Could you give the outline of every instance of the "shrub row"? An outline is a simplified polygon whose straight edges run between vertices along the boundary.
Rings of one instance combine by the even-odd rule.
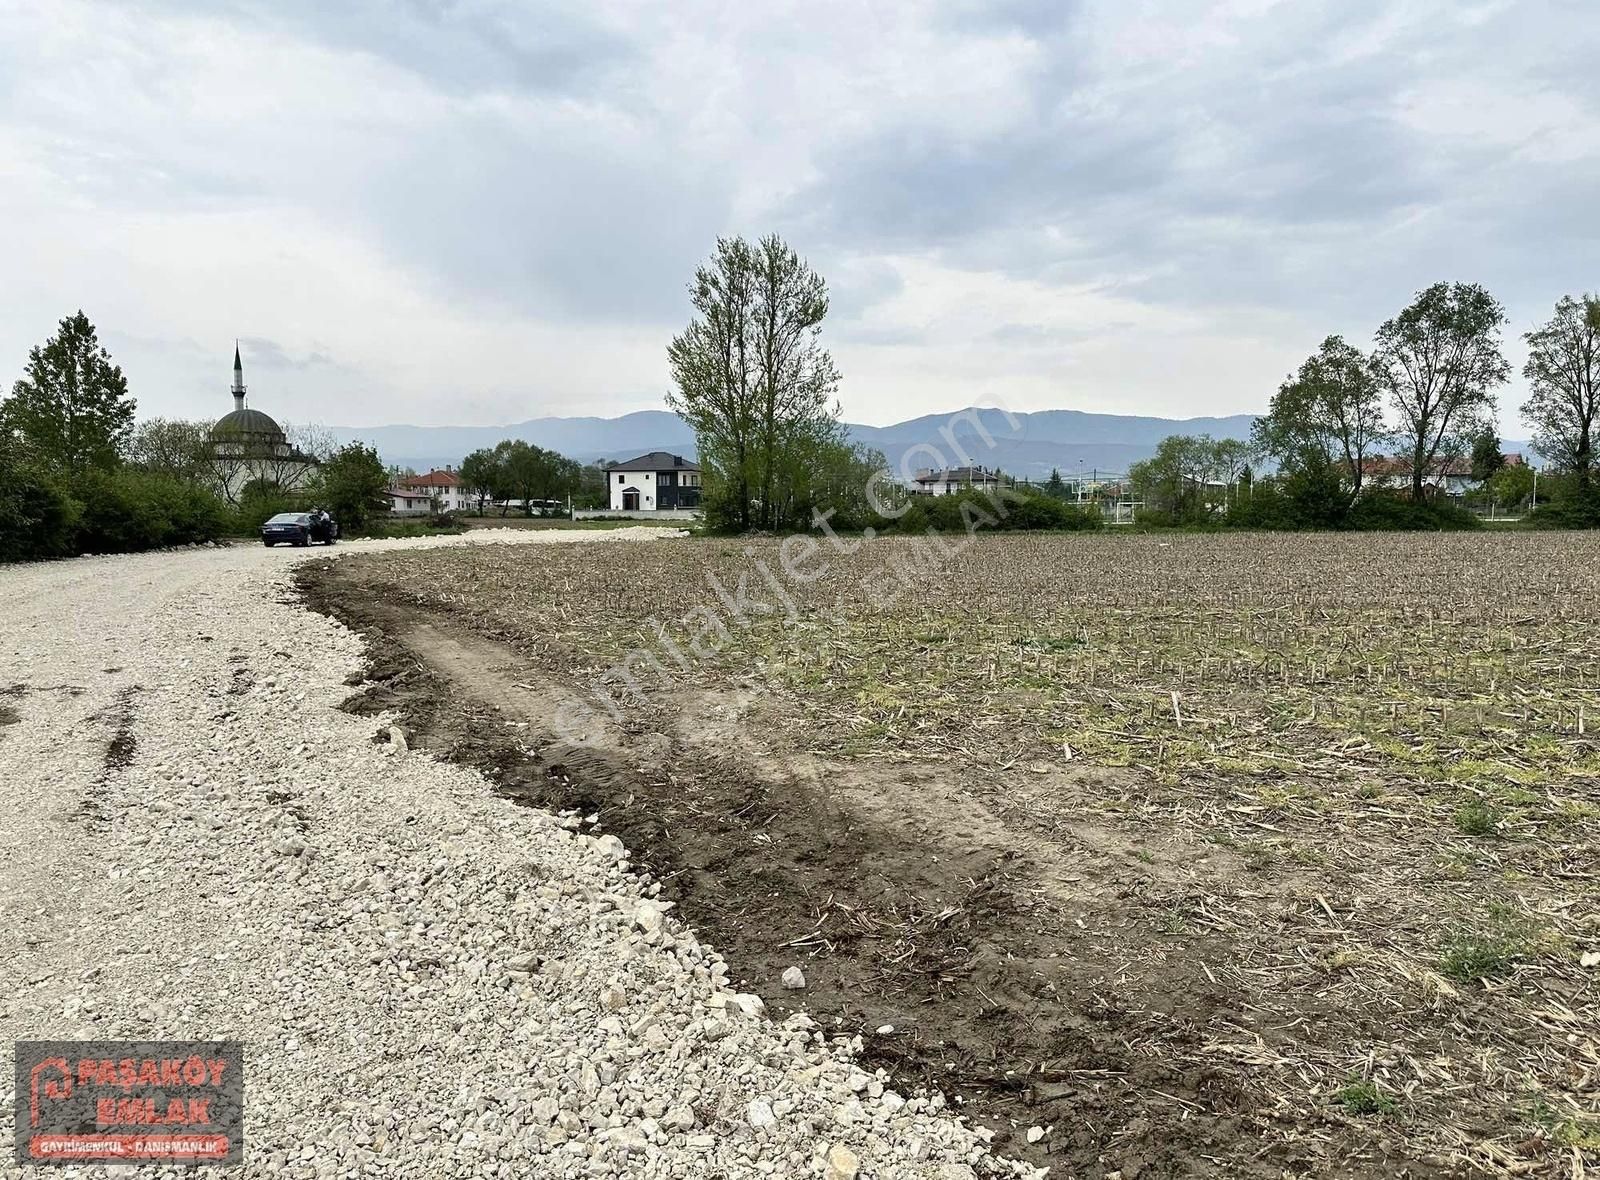
[[[88,553],[120,553],[213,540],[227,533],[231,522],[227,506],[211,492],[188,482],[129,469],[89,472],[68,480],[27,468],[11,469],[0,485],[0,561],[32,560]]]
[[[1227,513],[1214,518],[1216,527],[1285,531],[1325,529],[1367,531],[1457,531],[1483,528],[1483,522],[1471,511],[1442,501],[1415,501],[1387,490],[1364,493],[1349,510],[1324,495],[1295,494],[1301,490],[1292,485],[1284,487],[1275,482],[1259,481],[1248,498],[1233,505]],[[1138,519],[1140,524],[1164,525],[1141,512]]]
[[[1014,489],[1004,489],[993,493],[977,490],[968,490],[942,496],[920,497],[913,500],[900,517],[874,525],[880,531],[923,534],[931,529],[943,533],[978,531],[1036,530],[1067,531],[1101,529],[1103,520],[1098,509],[1081,509],[1074,505],[1042,494]]]

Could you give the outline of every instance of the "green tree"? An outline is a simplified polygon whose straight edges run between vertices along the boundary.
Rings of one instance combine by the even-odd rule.
[[[15,439],[25,456],[46,469],[75,478],[92,469],[109,470],[119,463],[132,429],[135,403],[128,395],[126,378],[99,343],[93,326],[81,310],[61,321],[56,336],[31,350],[25,377],[16,383],[10,397],[0,404],[0,432]]]
[[[478,501],[478,515],[484,515],[487,503],[496,498],[496,491],[504,482],[504,474],[499,468],[495,448],[481,448],[468,455],[461,463],[459,475],[463,486],[471,497]]]
[[[1472,478],[1480,482],[1487,481],[1505,465],[1505,457],[1501,451],[1499,438],[1492,426],[1486,425],[1473,436],[1471,444],[1471,470]]]
[[[1486,491],[1493,502],[1506,509],[1514,509],[1529,501],[1533,493],[1535,481],[1533,469],[1525,464],[1504,465],[1487,480]]]
[[[1334,528],[1343,524],[1354,502],[1350,484],[1337,464],[1327,461],[1327,455],[1319,448],[1309,445],[1300,453],[1287,456],[1279,481],[1281,490],[1288,504],[1293,527]]]
[[[1564,296],[1557,304],[1551,321],[1524,336],[1530,351],[1523,372],[1532,393],[1522,407],[1522,414],[1534,427],[1534,445],[1558,470],[1572,474],[1580,495],[1585,495],[1593,480],[1595,437],[1600,430],[1600,299],[1587,295],[1580,301]]]
[[[1283,475],[1302,475],[1301,486],[1327,492],[1323,473],[1336,469],[1343,485],[1342,493],[1347,508],[1361,493],[1365,462],[1385,438],[1379,372],[1372,360],[1334,334],[1283,383],[1270,402],[1268,413],[1255,422],[1251,436],[1258,450],[1275,458]]]
[[[1397,435],[1410,466],[1413,501],[1422,499],[1424,480],[1438,460],[1465,452],[1468,439],[1494,416],[1494,389],[1506,380],[1510,369],[1500,350],[1500,329],[1506,319],[1504,308],[1479,285],[1438,283],[1419,293],[1412,304],[1378,328],[1376,358],[1397,419]]]
[[[698,269],[690,290],[695,319],[669,346],[668,357],[674,384],[667,403],[695,429],[709,515],[724,526],[742,531],[752,528],[778,529],[797,522],[783,515],[799,500],[779,488],[785,470],[793,471],[795,454],[812,446],[839,442],[834,397],[840,375],[820,339],[820,327],[829,307],[825,282],[785,243],[773,234],[752,245],[742,238],[719,239],[711,261]]]
[[[574,507],[584,509],[602,509],[609,507],[609,488],[607,482],[607,469],[597,464],[588,464],[581,467],[572,493]]]
[[[342,531],[358,532],[374,518],[386,514],[391,507],[385,493],[388,483],[388,473],[375,448],[359,442],[352,442],[339,449],[321,465],[313,496],[338,522]]]
[[[157,417],[140,422],[135,426],[127,447],[127,461],[143,471],[193,483],[209,483],[212,462],[209,452],[210,422]]]
[[[1053,467],[1049,477],[1042,486],[1042,493],[1054,499],[1065,501],[1069,497],[1066,485],[1060,474],[1059,469]]]
[[[828,518],[832,528],[862,528],[878,518],[868,492],[879,475],[877,495],[880,503],[893,494],[884,489],[881,477],[888,465],[880,451],[847,442],[842,429],[818,432],[792,439],[780,456],[773,480],[774,518],[795,528],[813,519],[813,513],[834,514]]]
[[[1217,460],[1216,442],[1208,435],[1191,436],[1173,435],[1163,439],[1151,459],[1132,464],[1129,471],[1129,480],[1136,493],[1146,506],[1147,513],[1164,515],[1176,523],[1197,523],[1208,518],[1211,499],[1209,484],[1214,477]]]
[[[579,464],[553,451],[530,444],[522,440],[502,440],[493,451],[493,462],[500,475],[505,496],[499,498],[521,500],[527,515],[533,515],[534,501],[559,501],[565,498],[577,484],[580,470]]]

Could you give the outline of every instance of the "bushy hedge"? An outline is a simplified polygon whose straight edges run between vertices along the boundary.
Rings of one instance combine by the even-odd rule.
[[[1592,484],[1580,486],[1570,476],[1565,485],[1559,485],[1556,493],[1552,498],[1543,500],[1528,516],[1528,522],[1536,527],[1564,529],[1581,529],[1600,528],[1600,488]]]
[[[1180,516],[1168,511],[1146,507],[1138,509],[1134,515],[1134,526],[1139,529],[1168,530],[1181,530],[1189,532],[1218,532],[1234,521],[1215,513]],[[1250,527],[1269,527],[1265,526],[1245,526]]]
[[[71,492],[83,505],[76,538],[77,552],[120,553],[213,540],[225,534],[229,524],[227,508],[217,496],[200,486],[166,476],[123,469],[112,472],[92,472],[75,480]]]
[[[915,498],[902,516],[879,526],[880,531],[923,534],[930,529],[943,533],[975,531],[1042,530],[1091,530],[1101,528],[1104,522],[1098,509],[1083,510],[1074,505],[1040,494],[1010,488],[993,493],[977,490],[968,490],[948,495]]]
[[[1224,519],[1227,527],[1276,531],[1317,530],[1392,531],[1456,531],[1483,528],[1483,523],[1475,514],[1450,502],[1437,500],[1413,501],[1401,494],[1385,490],[1363,492],[1352,507],[1345,508],[1342,496],[1336,501],[1320,488],[1296,488],[1290,481],[1259,481],[1248,498],[1234,505]]]
[[[123,468],[110,471],[93,470],[70,481],[28,469],[8,473],[5,492],[0,494],[0,561],[29,560],[89,553],[120,553],[213,540],[228,532],[229,512],[219,498],[202,487],[170,477]]]
[[[83,505],[70,496],[60,482],[35,470],[6,466],[0,485],[0,561],[34,560],[73,555],[75,534]]]
[[[1447,502],[1435,500],[1414,501],[1391,492],[1376,491],[1361,495],[1348,515],[1347,527],[1358,530],[1387,531],[1461,531],[1483,528],[1483,522],[1472,512]]]

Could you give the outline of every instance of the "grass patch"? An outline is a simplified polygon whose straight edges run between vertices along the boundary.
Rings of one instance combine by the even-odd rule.
[[[1440,968],[1443,974],[1460,982],[1471,982],[1503,976],[1520,960],[1528,958],[1538,951],[1540,932],[1524,917],[1504,905],[1492,904],[1488,910],[1489,921],[1484,928],[1457,933],[1447,938],[1441,949]]]
[[[1485,800],[1475,799],[1460,808],[1455,814],[1454,819],[1455,825],[1462,834],[1477,837],[1492,835],[1496,830],[1501,818],[1499,810]]]
[[[1497,935],[1468,934],[1456,936],[1447,941],[1441,953],[1440,967],[1444,974],[1460,982],[1471,982],[1505,975],[1527,948],[1520,942]]]
[[[374,521],[352,535],[370,539],[390,539],[413,538],[440,535],[458,535],[467,531],[466,526],[458,523],[446,524],[435,524],[424,521]]]
[[[1374,1082],[1361,1080],[1353,1080],[1334,1094],[1334,1100],[1351,1114],[1389,1116],[1398,1112],[1398,1104],[1392,1099],[1380,1092]]]

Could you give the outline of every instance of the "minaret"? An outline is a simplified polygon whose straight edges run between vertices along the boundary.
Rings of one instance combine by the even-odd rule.
[[[242,411],[245,406],[245,386],[243,381],[242,366],[237,340],[236,345],[233,373],[232,395],[235,403],[235,411]]]

